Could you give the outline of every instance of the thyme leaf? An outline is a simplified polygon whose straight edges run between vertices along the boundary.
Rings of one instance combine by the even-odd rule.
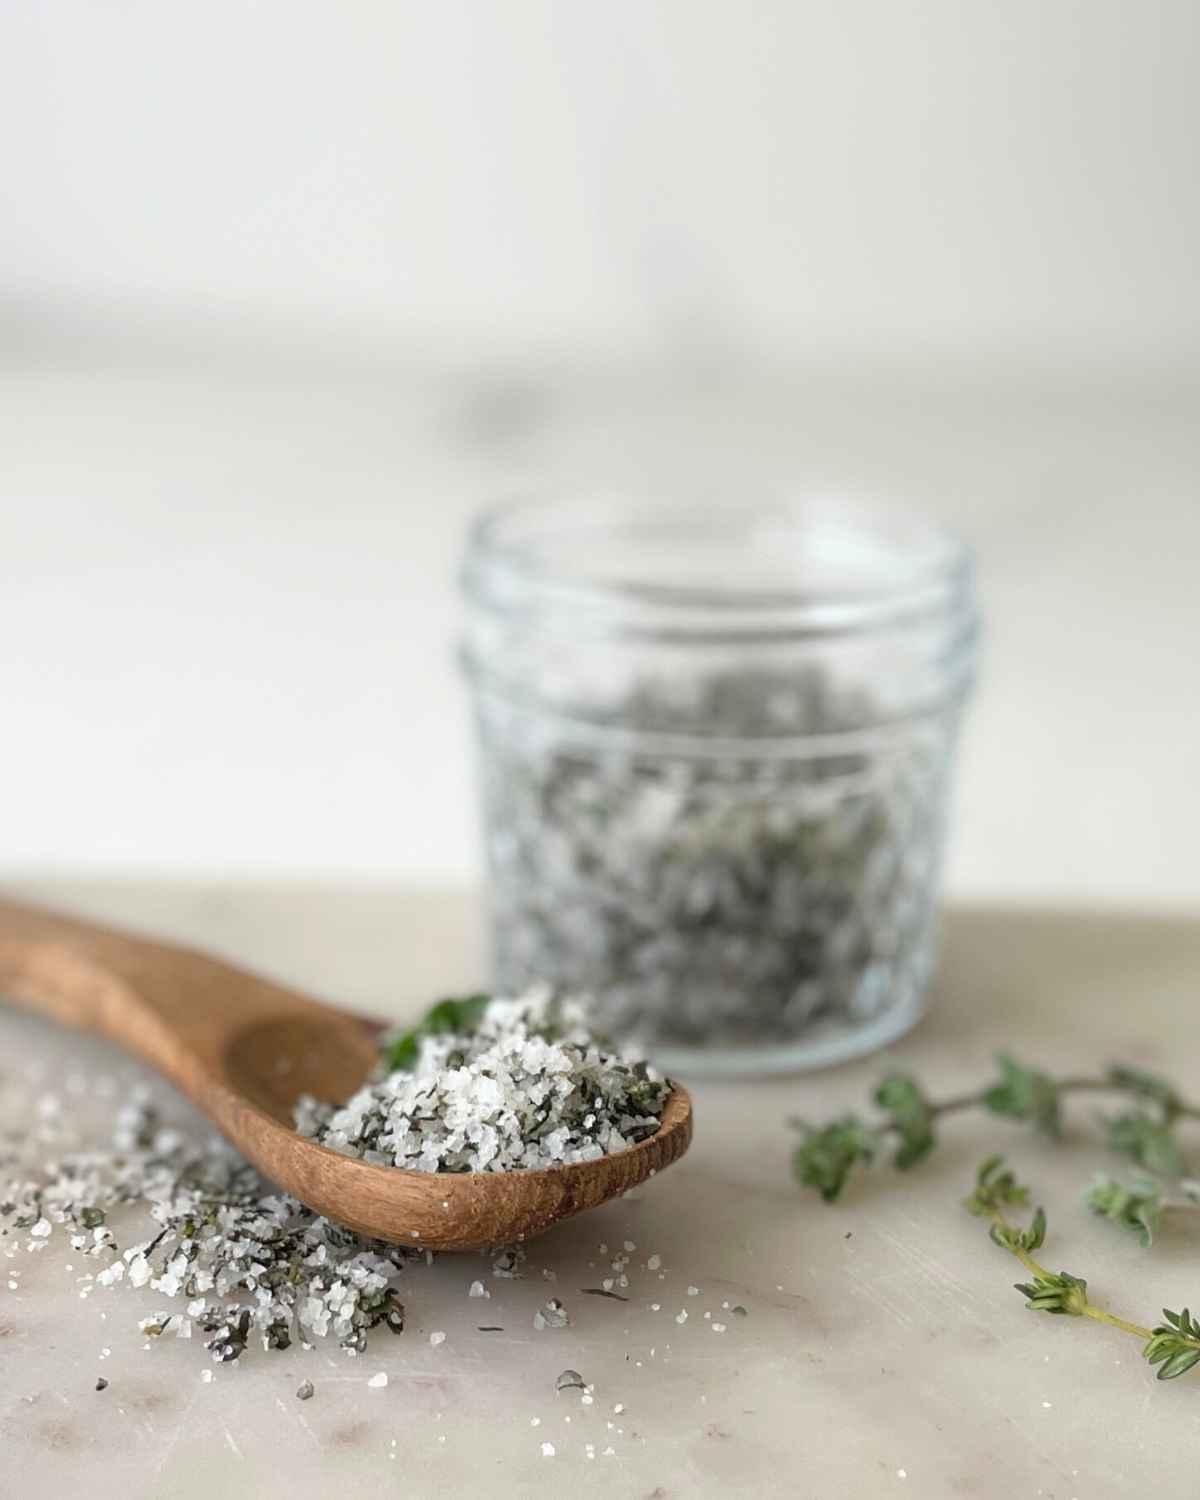
[[[448,997],[436,1002],[417,1025],[408,1031],[385,1042],[382,1052],[387,1066],[394,1071],[411,1071],[415,1066],[419,1055],[420,1043],[425,1037],[448,1033],[469,1034],[476,1026],[491,997],[486,994],[474,994],[460,998]]]
[[[1142,1179],[1128,1187],[1109,1177],[1100,1175],[1085,1195],[1085,1204],[1094,1213],[1121,1227],[1137,1234],[1143,1246],[1149,1248],[1158,1230],[1163,1210],[1163,1195],[1159,1184]]]
[[[1007,1054],[1000,1054],[997,1059],[1001,1080],[985,1091],[983,1101],[988,1109],[997,1114],[1031,1122],[1046,1135],[1056,1138],[1061,1134],[1060,1103],[1059,1087],[1049,1075],[1038,1070],[1025,1067]]]
[[[897,1169],[906,1170],[923,1160],[934,1148],[935,1138],[933,1127],[935,1116],[933,1109],[916,1082],[908,1075],[894,1074],[884,1080],[875,1091],[874,1102],[888,1114],[891,1128],[899,1139],[893,1160]]]

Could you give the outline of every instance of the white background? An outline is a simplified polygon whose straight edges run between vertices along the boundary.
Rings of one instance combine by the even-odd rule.
[[[855,0],[826,4],[228,4],[182,7],[47,0],[0,15],[3,226],[0,236],[0,871],[467,878],[477,870],[467,723],[453,666],[453,560],[471,507],[518,484],[578,487],[602,477],[677,486],[699,470],[749,492],[768,480],[917,498],[978,544],[990,631],[966,752],[950,881],[960,895],[1187,905],[1200,898],[1197,557],[1200,553],[1200,215],[1195,184],[1200,11],[1189,1]]]

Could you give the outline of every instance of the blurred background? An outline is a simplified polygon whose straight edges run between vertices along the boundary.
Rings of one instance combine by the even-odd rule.
[[[5,722],[0,877],[106,873],[168,877],[468,881],[479,869],[468,719],[454,664],[456,559],[467,515],[498,494],[628,483],[679,490],[695,476],[747,495],[770,483],[917,501],[976,543],[989,628],[980,694],[969,722],[948,885],[957,897],[1181,907],[1200,900],[1198,648],[1200,644],[1200,204],[1196,189],[1200,8],[1191,0],[605,0],[153,4],[146,0],[41,0],[0,10],[0,700]]]

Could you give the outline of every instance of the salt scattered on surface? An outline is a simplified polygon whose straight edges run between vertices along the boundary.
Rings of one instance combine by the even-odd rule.
[[[429,1340],[431,1346],[437,1347],[446,1340],[446,1332],[438,1330],[430,1333]]]
[[[540,1330],[548,1328],[559,1329],[569,1326],[569,1318],[566,1313],[563,1303],[557,1298],[551,1298],[536,1311],[533,1318],[533,1328]]]
[[[541,1453],[543,1457],[551,1458],[555,1456],[556,1450],[553,1442],[542,1442],[541,1449]]]
[[[489,1298],[491,1293],[487,1290],[482,1281],[477,1279],[470,1284],[468,1296],[472,1298]]]
[[[395,1334],[404,1328],[404,1311],[393,1283],[411,1259],[409,1252],[361,1238],[323,1218],[269,1184],[233,1150],[207,1134],[196,1136],[166,1125],[143,1088],[116,1112],[109,1145],[79,1144],[64,1122],[52,1156],[40,1135],[12,1143],[0,1165],[0,1236],[8,1224],[48,1227],[32,1244],[44,1245],[61,1234],[76,1253],[106,1261],[78,1292],[84,1301],[95,1287],[146,1286],[188,1312],[163,1312],[138,1323],[152,1340],[168,1329],[186,1341],[198,1329],[213,1361],[234,1364],[253,1340],[272,1350],[287,1349],[295,1337],[308,1348],[312,1336],[334,1335],[348,1352],[362,1352],[368,1331],[382,1322]],[[139,1224],[139,1239],[123,1250],[106,1219],[110,1211],[138,1210],[155,1222],[149,1240]]]
[[[388,1376],[386,1372],[378,1372],[370,1377],[367,1381],[368,1387],[375,1389],[380,1389],[388,1386]]]

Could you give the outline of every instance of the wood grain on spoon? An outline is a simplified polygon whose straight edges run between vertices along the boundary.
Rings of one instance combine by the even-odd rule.
[[[293,1132],[292,1103],[303,1092],[331,1102],[344,1100],[360,1085],[376,1061],[379,1025],[197,952],[0,900],[0,994],[71,1026],[101,1033],[145,1060],[177,1085],[266,1177],[315,1210],[370,1237],[436,1249],[479,1249],[531,1238],[557,1221],[625,1192],[681,1157],[691,1141],[691,1104],[685,1089],[674,1087],[656,1134],[626,1151],[584,1163],[508,1173],[414,1173],[346,1158]]]

